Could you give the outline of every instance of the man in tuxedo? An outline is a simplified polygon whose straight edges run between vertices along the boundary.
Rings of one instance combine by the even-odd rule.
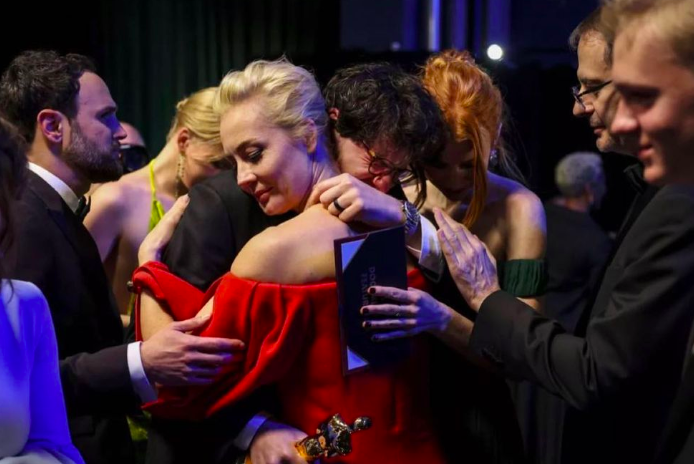
[[[29,51],[21,54],[12,61],[0,80],[0,107],[15,124],[28,144],[27,184],[14,206],[17,238],[9,251],[5,265],[11,278],[33,282],[41,289],[48,301],[56,331],[60,361],[60,369],[72,439],[87,463],[133,463],[134,456],[125,414],[143,402],[156,399],[153,383],[168,385],[207,384],[239,347],[240,342],[223,339],[204,339],[184,333],[205,324],[200,320],[191,320],[171,325],[156,338],[143,343],[123,344],[122,327],[95,243],[80,221],[89,208],[83,197],[92,183],[116,180],[123,173],[118,150],[125,133],[116,116],[116,106],[105,83],[95,72],[90,61],[79,54],[62,55],[49,51]]]
[[[578,24],[569,38],[569,45],[577,54],[578,63],[577,74],[578,85],[572,89],[574,96],[573,115],[586,120],[596,136],[596,147],[604,154],[614,153],[635,157],[637,142],[630,136],[614,136],[607,128],[608,121],[616,105],[615,88],[612,82],[613,34],[608,24],[602,18],[603,8],[599,7]],[[530,459],[543,463],[562,462],[561,455],[564,417],[575,413],[561,398],[547,392],[532,382],[521,382],[516,405],[527,454]],[[636,162],[623,171],[633,199],[619,230],[611,252],[606,256],[607,262],[597,270],[583,301],[576,301],[577,307],[547,307],[548,313],[566,311],[572,313],[572,327],[584,334],[599,287],[600,281],[619,244],[648,203],[659,189],[648,185],[643,178],[643,167],[640,162]],[[548,210],[548,229],[552,211]],[[551,297],[544,302],[551,305]]]
[[[692,3],[685,0],[669,2],[614,0],[607,11],[618,21],[611,78],[620,97],[610,128],[615,137],[628,136],[638,141],[636,154],[645,166],[644,177],[651,184],[662,187],[637,217],[621,241],[603,277],[585,332],[567,334],[561,326],[499,289],[494,264],[480,243],[465,229],[438,213],[443,228],[439,235],[451,271],[465,299],[478,314],[474,323],[464,323],[462,339],[469,341],[469,347],[507,375],[531,380],[567,401],[574,408],[567,412],[562,437],[562,462],[650,462],[655,451],[657,438],[664,425],[680,379],[681,367],[694,314],[691,307],[694,300],[694,176],[694,77],[690,52],[683,50],[692,43]]]
[[[384,64],[363,64],[339,70],[326,87],[325,93],[330,115],[331,131],[342,175],[327,181],[314,192],[308,203],[322,202],[334,215],[347,216],[376,227],[394,226],[404,223],[408,236],[408,247],[418,257],[423,268],[437,274],[443,267],[433,224],[420,217],[413,205],[405,202],[398,180],[405,172],[416,171],[422,183],[421,163],[437,157],[444,142],[443,119],[439,109],[416,78],[393,66]],[[205,289],[215,280],[229,270],[235,256],[248,240],[266,228],[286,220],[293,215],[266,217],[255,200],[241,191],[232,172],[226,172],[196,186],[190,192],[191,201],[162,259],[172,271],[201,289]],[[193,458],[200,462],[226,462],[249,449],[254,464],[303,463],[292,444],[306,435],[302,432],[271,419],[263,411],[272,411],[273,396],[271,392],[260,392],[238,406],[221,412],[204,423],[194,425],[169,421],[155,421],[148,449],[148,463],[188,462]],[[202,456],[186,448],[187,443],[203,439],[216,454]]]
[[[694,3],[684,0],[674,0],[670,2],[620,0],[612,3],[611,12],[616,24],[614,81],[622,97],[611,128],[617,134],[636,134],[640,141],[638,156],[645,164],[645,179],[652,183],[677,185],[691,194],[694,188],[694,73]],[[659,444],[655,463],[689,463],[694,461],[694,330],[680,350],[684,357],[684,366],[679,387],[670,411],[670,415]],[[690,298],[688,307],[691,312],[694,301]],[[690,217],[681,217],[680,221],[687,222]],[[692,259],[683,254],[680,259]]]

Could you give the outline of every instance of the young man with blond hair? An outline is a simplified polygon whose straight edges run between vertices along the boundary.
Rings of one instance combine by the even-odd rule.
[[[645,177],[649,182],[660,185],[675,185],[691,195],[694,190],[694,3],[690,0],[614,0],[606,3],[607,12],[615,25],[615,61],[613,79],[621,97],[611,128],[613,134],[639,137],[638,155],[645,165]],[[693,332],[682,349],[684,356],[684,371],[678,392],[672,405],[670,416],[656,454],[655,461],[659,463],[694,463],[694,363],[692,347],[694,341]]]

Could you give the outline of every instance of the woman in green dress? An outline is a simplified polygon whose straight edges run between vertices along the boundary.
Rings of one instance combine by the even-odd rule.
[[[499,264],[501,286],[539,310],[545,280],[544,255],[546,234],[544,209],[538,197],[512,177],[521,178],[505,151],[502,140],[503,101],[500,92],[488,75],[476,65],[468,52],[446,51],[430,57],[424,69],[423,82],[441,108],[449,127],[449,139],[439,165],[425,167],[428,180],[426,200],[422,208],[422,214],[433,215],[434,208],[439,208],[456,221],[461,222],[481,239]],[[409,336],[427,331],[440,341],[433,353],[432,402],[438,413],[441,439],[453,448],[467,448],[471,462],[515,463],[524,461],[519,429],[508,386],[493,374],[493,366],[488,366],[465,351],[461,327],[474,317],[451,280],[447,275],[431,295],[415,289],[404,290],[384,287],[372,287],[373,294],[393,301],[384,304],[364,306],[364,328],[373,331],[373,338],[380,341]],[[408,198],[416,198],[417,192],[413,186],[405,189]],[[525,395],[517,391],[519,385],[510,385],[517,400]],[[502,175],[489,171],[494,164]],[[444,398],[460,398],[453,404]]]

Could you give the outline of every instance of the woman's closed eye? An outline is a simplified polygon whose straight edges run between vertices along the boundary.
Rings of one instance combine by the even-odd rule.
[[[258,148],[251,151],[246,155],[247,160],[251,163],[254,164],[258,163],[261,159],[264,151],[262,148]]]

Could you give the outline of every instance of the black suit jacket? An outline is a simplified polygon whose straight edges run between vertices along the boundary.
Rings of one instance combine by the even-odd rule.
[[[565,418],[562,443],[562,462],[648,462],[652,459],[657,437],[662,429],[679,380],[685,345],[694,315],[694,187],[668,186],[658,192],[628,230],[604,276],[593,306],[585,337],[567,334],[559,324],[536,313],[531,308],[504,292],[495,292],[482,304],[471,339],[472,349],[496,364],[510,376],[531,380],[567,401],[571,407]]]
[[[189,194],[190,202],[163,256],[163,260],[174,273],[201,289],[206,290],[210,284],[228,272],[237,254],[250,239],[267,228],[278,224],[294,216],[293,213],[271,217],[264,214],[255,199],[246,194],[238,187],[234,172],[225,172],[193,187]],[[274,410],[274,395],[267,391],[259,391],[244,402],[223,411],[202,423],[154,420],[150,431],[147,458],[149,463],[229,462],[240,453],[231,443],[250,419],[260,410]],[[194,442],[202,445],[190,446]]]
[[[685,365],[680,385],[675,399],[673,403],[668,421],[661,439],[655,461],[658,464],[689,464],[694,462],[694,353],[692,349],[694,344],[694,327],[685,350]]]
[[[129,462],[133,459],[132,447],[124,411],[135,407],[138,401],[132,389],[127,362],[127,347],[122,344],[122,327],[109,285],[103,269],[96,245],[87,230],[55,190],[33,172],[29,172],[26,186],[18,202],[14,204],[17,236],[8,255],[9,277],[33,282],[41,289],[49,304],[57,337],[62,382],[73,441],[88,463],[116,463]]]

